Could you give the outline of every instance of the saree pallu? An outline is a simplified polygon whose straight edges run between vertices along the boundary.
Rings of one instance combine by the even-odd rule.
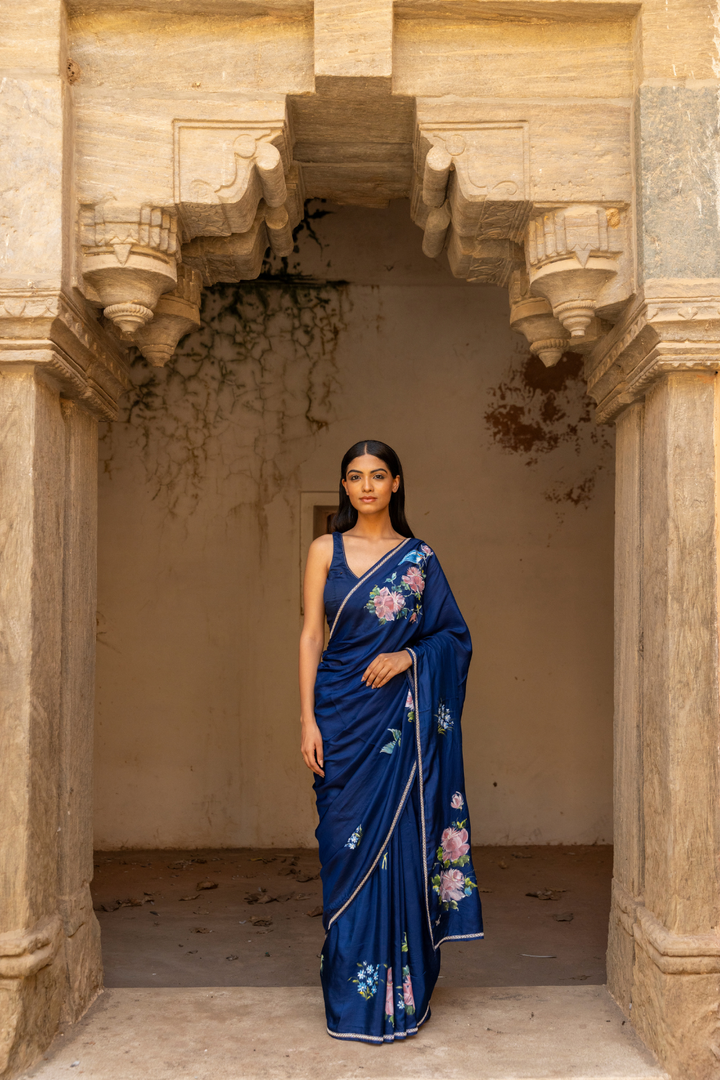
[[[440,968],[439,946],[445,941],[483,937],[481,907],[470,852],[470,830],[465,801],[460,722],[471,650],[470,635],[433,551],[419,540],[407,538],[359,579],[348,568],[341,534],[337,534],[324,597],[331,638],[317,670],[314,710],[323,740],[325,778],[315,777],[326,937],[321,956],[321,976],[330,1036],[380,1043],[413,1035],[430,1015],[430,999]],[[408,650],[413,666],[379,689],[369,689],[360,678],[378,653]]]

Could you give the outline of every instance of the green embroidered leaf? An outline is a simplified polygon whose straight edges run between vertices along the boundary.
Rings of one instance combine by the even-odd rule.
[[[392,753],[396,746],[399,746],[401,742],[401,730],[390,728],[389,730],[393,736],[392,741],[388,742],[381,748],[380,752],[390,754]]]

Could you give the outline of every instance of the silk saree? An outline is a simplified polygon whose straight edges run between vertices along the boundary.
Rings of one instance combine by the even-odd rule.
[[[329,1034],[337,1038],[381,1043],[414,1035],[430,1015],[430,1000],[440,968],[439,946],[445,941],[483,937],[481,907],[472,862],[464,786],[460,721],[471,649],[470,636],[436,556],[428,545],[417,539],[405,539],[359,578],[348,568],[341,534],[333,533],[334,552],[325,589],[325,607],[331,634],[318,668],[315,689],[315,715],[323,740],[325,777],[314,777],[319,823],[316,831],[322,868],[325,940],[321,956],[321,975]],[[367,688],[360,677],[378,653],[408,650],[413,666],[378,689]]]

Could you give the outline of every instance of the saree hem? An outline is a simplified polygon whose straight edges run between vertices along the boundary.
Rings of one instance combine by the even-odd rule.
[[[380,1044],[386,1042],[390,1042],[405,1038],[416,1034],[419,1030],[420,1026],[426,1022],[432,1016],[429,1003],[423,1016],[417,1023],[415,1027],[402,1032],[398,1032],[390,1034],[384,1034],[381,1036],[376,1036],[364,1034],[345,1033],[333,1032],[328,1026],[326,1029],[329,1036],[338,1039],[344,1039],[354,1041],[362,1041],[376,1043]]]
[[[461,940],[484,939],[484,932],[477,932],[463,935],[449,935],[443,938],[436,944],[434,944],[434,949],[438,949],[444,942],[457,940]]]

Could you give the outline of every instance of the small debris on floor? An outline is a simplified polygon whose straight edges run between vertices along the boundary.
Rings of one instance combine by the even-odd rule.
[[[205,927],[194,927],[190,932],[201,934],[207,934],[214,932],[210,929]]]
[[[520,954],[521,956],[531,958],[557,958],[557,954]]]
[[[509,865],[505,860],[500,860],[497,864],[500,869],[506,869],[510,866]]]
[[[532,859],[533,856],[530,854],[518,852],[511,852],[512,857],[518,859]]]
[[[317,917],[323,915],[323,906],[319,905],[306,912],[306,915],[310,917]]]
[[[302,872],[297,874],[296,879],[299,882],[304,883],[315,880],[319,878],[319,873],[311,874],[302,873]]]
[[[203,880],[205,881],[198,882],[195,889],[202,890],[210,890],[218,888],[218,883],[208,880]]]
[[[269,916],[253,916],[249,919],[253,926],[260,927],[264,927],[272,925],[272,918]]]
[[[540,890],[526,892],[526,896],[539,899],[545,901],[558,901],[563,893],[568,890],[546,889],[542,889]]]
[[[236,954],[231,954],[226,957],[227,962],[228,961],[234,961],[239,959],[238,955]]]
[[[187,896],[181,897],[179,899],[180,902],[191,901],[195,900],[199,897],[198,893]]]
[[[562,913],[554,913],[552,916],[553,919],[558,922],[571,922],[574,918],[574,914],[571,912],[564,912]]]

